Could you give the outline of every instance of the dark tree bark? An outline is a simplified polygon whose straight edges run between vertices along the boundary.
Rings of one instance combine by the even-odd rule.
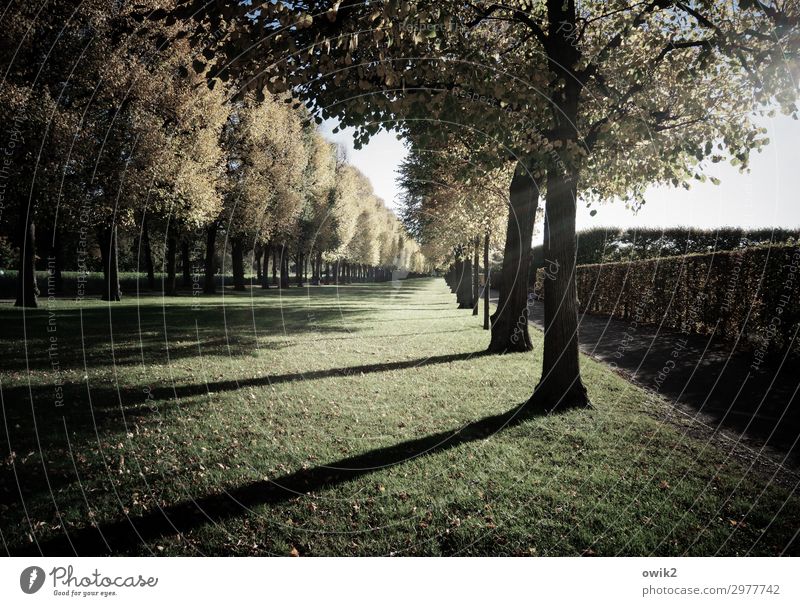
[[[36,282],[35,263],[35,224],[26,209],[21,209],[20,222],[20,240],[19,245],[20,253],[18,263],[17,289],[15,307],[27,307],[34,308],[38,306],[38,300],[39,290]]]
[[[492,353],[500,353],[529,351],[532,347],[528,329],[528,278],[533,228],[539,195],[538,187],[522,163],[518,163],[511,182],[509,195],[510,205],[498,303],[497,309],[491,320],[491,339],[488,351]]]
[[[473,315],[478,315],[479,299],[480,299],[479,292],[479,238],[476,236],[474,240],[473,251],[473,260],[472,269],[473,267],[472,281]]]
[[[304,269],[303,266],[304,256],[302,253],[298,253],[296,260],[295,275],[298,288],[304,286],[303,277],[303,273]]]
[[[472,268],[472,264],[469,255],[469,251],[467,251],[467,255],[462,262],[462,269],[461,282],[459,288],[460,293],[459,308],[468,309],[473,308],[473,302],[472,297],[473,293],[472,280],[473,275]]]
[[[204,278],[204,286],[203,291],[207,294],[216,294],[215,277],[215,250],[216,236],[218,228],[217,224],[214,223],[207,228],[207,237],[205,257]]]
[[[261,260],[262,258],[263,248],[260,244],[254,248],[253,255],[253,268],[255,271],[257,280],[260,284],[262,280],[262,264]]]
[[[269,275],[268,270],[269,262],[272,246],[270,242],[264,246],[263,253],[263,265],[261,279],[261,287],[264,289],[269,289]]]
[[[575,233],[577,182],[574,177],[565,179],[558,168],[553,168],[548,171],[548,189],[546,199],[546,218],[549,235],[544,244],[545,263],[544,300],[544,318],[545,326],[542,377],[532,397],[533,402],[547,410],[589,405],[588,395],[580,377],[578,335],[578,305],[575,278],[575,258],[576,252]]]
[[[490,330],[490,316],[489,312],[490,300],[490,273],[489,258],[490,236],[489,232],[487,231],[484,236],[483,256],[484,274],[484,279],[483,298],[484,302],[483,325],[484,330]]]
[[[576,241],[575,227],[578,183],[580,174],[579,160],[569,156],[565,162],[553,162],[547,170],[546,221],[550,232],[544,245],[546,281],[544,289],[545,327],[542,377],[529,402],[534,406],[547,411],[558,409],[589,406],[590,402],[580,374],[578,338],[578,306],[575,276]],[[552,42],[547,54],[556,70],[562,72],[565,82],[555,100],[559,109],[558,122],[552,140],[561,142],[559,149],[571,149],[578,145],[578,134],[575,126],[578,122],[581,85],[573,76],[580,58],[580,47],[574,44],[568,33],[575,31],[577,20],[575,1],[547,0],[549,27],[548,37]]]
[[[274,286],[278,286],[277,272],[278,270],[278,258],[279,248],[276,246],[272,246],[272,283]]]
[[[166,262],[166,282],[164,285],[164,293],[167,295],[176,295],[176,265],[177,249],[178,245],[176,236],[175,236],[170,229],[167,239]]]
[[[280,250],[280,288],[283,289],[289,288],[289,257],[287,248],[285,245],[281,245]]]
[[[144,219],[143,217],[141,227],[141,238],[140,242],[141,248],[141,253],[144,257],[144,266],[147,276],[148,286],[151,291],[156,291],[156,285],[152,251],[150,243],[148,223],[145,217]]]
[[[312,285],[320,285],[322,280],[322,263],[321,252],[317,252],[314,258],[312,268]]]
[[[234,290],[237,291],[245,291],[244,260],[244,253],[241,238],[236,237],[231,240],[231,249],[232,267]]]
[[[104,288],[102,296],[102,300],[107,301],[121,301],[121,291],[119,282],[118,259],[118,243],[116,226],[112,225],[101,229],[99,236],[101,255],[104,277]]]
[[[188,289],[192,288],[192,273],[189,242],[187,240],[183,240],[181,244],[182,281],[182,287]]]

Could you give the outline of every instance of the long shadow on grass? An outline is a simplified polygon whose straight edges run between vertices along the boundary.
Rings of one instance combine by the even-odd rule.
[[[122,405],[125,415],[135,416],[151,414],[157,410],[164,411],[163,402],[173,402],[185,398],[191,398],[211,393],[229,392],[248,387],[263,387],[287,383],[338,377],[350,377],[359,375],[408,369],[467,360],[489,355],[485,350],[435,356],[402,361],[332,368],[306,372],[281,374],[161,387],[150,390],[150,397],[145,399],[141,387],[129,388],[101,387],[89,385],[94,412],[102,418],[108,416],[107,410],[115,414]],[[11,421],[30,415],[30,400],[32,395],[34,403],[51,402],[54,388],[50,385],[31,387],[24,385],[2,388],[6,414]],[[74,411],[81,417],[88,414],[87,403],[87,389],[84,383],[63,385],[62,391],[65,404],[59,411],[69,418]],[[137,405],[145,400],[145,404]]]
[[[217,523],[246,514],[246,509],[279,503],[340,485],[382,469],[400,464],[416,457],[442,452],[467,443],[487,438],[499,431],[544,413],[527,410],[524,403],[508,412],[484,418],[452,431],[445,431],[342,459],[326,465],[298,471],[270,480],[252,482],[226,491],[189,499],[156,511],[95,527],[88,527],[32,545],[11,547],[10,555],[82,556],[130,553],[141,545],[166,537],[190,532],[212,522]]]

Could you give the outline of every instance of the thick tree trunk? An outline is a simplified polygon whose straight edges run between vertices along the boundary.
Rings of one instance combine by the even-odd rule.
[[[279,288],[284,289],[289,288],[289,264],[288,251],[286,245],[281,245],[280,250],[280,283]]]
[[[141,252],[144,256],[144,266],[147,276],[148,286],[151,291],[156,291],[156,285],[152,251],[150,243],[148,223],[145,217],[143,218],[141,226]]]
[[[544,289],[545,327],[542,377],[530,401],[535,408],[549,410],[588,406],[590,402],[580,375],[578,337],[578,306],[575,276],[576,241],[575,224],[577,196],[580,168],[577,158],[566,156],[563,161],[552,163],[547,170],[546,221],[549,232],[544,247],[546,280]],[[578,147],[578,134],[575,126],[578,122],[581,88],[578,79],[573,77],[580,59],[580,47],[574,44],[570,34],[577,28],[577,10],[574,0],[547,0],[550,46],[547,53],[553,68],[565,81],[556,98],[556,105],[560,111],[556,132],[550,139],[558,142],[560,151]]]
[[[472,296],[472,265],[469,256],[459,261],[460,267],[458,280],[459,279],[457,299],[459,309],[469,309],[473,307]]]
[[[237,237],[232,239],[231,244],[231,249],[232,267],[234,290],[237,291],[245,291],[244,262],[244,256],[243,245],[241,239]]]
[[[473,290],[472,294],[473,302],[473,310],[472,314],[477,316],[478,314],[479,301],[480,297],[479,287],[479,238],[476,236],[474,240],[473,253],[473,262],[472,267],[473,271],[472,280],[472,286]]]
[[[312,285],[320,285],[322,280],[322,265],[321,252],[317,252],[314,259],[313,263],[312,272]]]
[[[263,253],[263,263],[261,279],[261,287],[264,289],[269,289],[269,275],[268,271],[269,261],[272,245],[268,244],[264,246]]]
[[[297,286],[302,287],[304,286],[303,277],[303,270],[304,272],[303,264],[304,256],[302,253],[298,253],[296,260],[296,265],[295,269]]]
[[[528,329],[528,277],[534,220],[538,204],[539,190],[523,163],[518,163],[511,182],[509,195],[510,203],[499,296],[498,305],[491,322],[491,340],[488,351],[492,353],[500,353],[529,351],[532,347]]]
[[[119,282],[118,261],[118,243],[116,226],[102,228],[99,236],[104,278],[104,288],[102,296],[102,300],[107,301],[121,301],[121,291]]]
[[[35,262],[35,226],[26,209],[22,209],[22,214],[20,220],[20,238],[19,247],[20,253],[18,263],[17,289],[15,307],[29,307],[34,308],[38,306],[38,299],[39,291],[36,283]]]
[[[204,278],[204,286],[203,291],[207,294],[216,294],[215,279],[215,269],[214,265],[215,253],[215,243],[218,226],[215,223],[207,228],[207,237],[205,257]]]
[[[544,301],[544,316],[545,326],[542,377],[532,397],[532,402],[547,410],[589,405],[588,395],[580,377],[578,336],[578,305],[575,272],[576,240],[575,236],[577,175],[564,176],[559,168],[555,167],[548,170],[548,183],[546,201],[546,221],[548,225],[548,237],[544,243],[545,267]]]
[[[483,325],[484,330],[490,330],[490,316],[489,312],[490,300],[490,280],[489,257],[490,235],[488,231],[484,235],[483,257],[484,271],[484,279],[483,298],[484,302]]]
[[[164,295],[176,295],[176,265],[177,249],[178,245],[176,236],[170,231],[167,238],[166,263],[166,282],[164,285]]]
[[[181,244],[182,281],[182,287],[188,289],[192,288],[192,273],[189,242],[187,240],[183,240]]]

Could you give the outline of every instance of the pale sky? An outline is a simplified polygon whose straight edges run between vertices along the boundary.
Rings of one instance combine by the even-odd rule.
[[[593,207],[598,213],[592,218],[584,205],[578,205],[577,230],[600,226],[639,227],[660,227],[687,226],[706,228],[729,226],[749,228],[767,227],[800,228],[800,122],[781,116],[765,124],[771,142],[760,154],[752,153],[750,173],[740,174],[738,169],[726,164],[715,165],[709,175],[721,178],[722,184],[692,182],[691,190],[668,188],[651,188],[646,195],[646,204],[635,214],[622,203],[611,203]],[[353,150],[352,131],[343,131],[333,135],[330,130],[337,124],[327,120],[320,129],[327,138],[343,144],[347,148],[348,160],[370,178],[376,192],[390,208],[396,209],[401,193],[396,183],[396,170],[407,153],[406,146],[391,133],[381,132],[360,150]]]

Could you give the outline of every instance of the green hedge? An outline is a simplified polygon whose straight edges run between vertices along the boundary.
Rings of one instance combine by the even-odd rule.
[[[789,350],[793,353],[800,353],[800,334],[792,343],[792,338],[800,325],[800,245],[785,245],[637,261],[582,265],[575,268],[580,311],[607,315],[642,324],[655,324],[687,332],[711,334],[733,341],[737,339],[755,349],[756,360]],[[540,291],[545,277],[541,270],[537,273],[536,290]]]

